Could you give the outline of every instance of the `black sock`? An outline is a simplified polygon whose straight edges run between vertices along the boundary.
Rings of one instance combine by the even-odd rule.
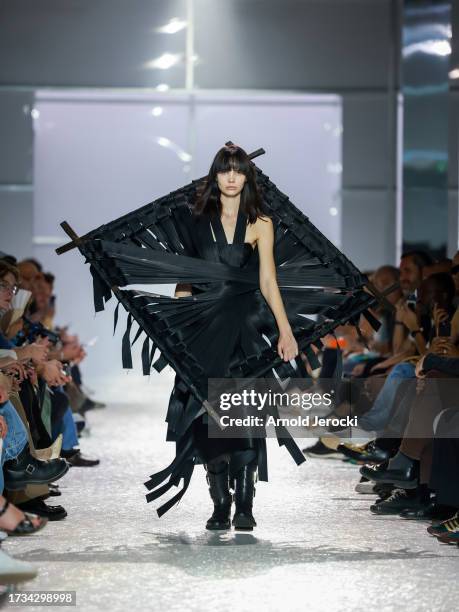
[[[388,469],[399,469],[401,470],[409,468],[415,461],[406,455],[399,451],[398,451],[396,455],[390,460],[388,465]]]
[[[418,496],[421,501],[426,502],[430,501],[431,490],[429,488],[427,484],[420,484],[416,489],[417,496]]]

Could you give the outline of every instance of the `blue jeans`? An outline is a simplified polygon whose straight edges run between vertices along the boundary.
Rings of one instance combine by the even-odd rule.
[[[7,423],[8,429],[7,435],[3,440],[1,459],[2,466],[7,461],[15,458],[19,455],[26,445],[28,441],[27,431],[22,421],[12,403],[9,401],[0,406],[0,416],[4,417]],[[4,483],[3,470],[0,470],[0,490],[3,491],[4,487]]]
[[[62,449],[69,450],[78,445],[78,439],[76,427],[71,409],[70,407],[67,407],[63,417],[53,428],[53,439],[54,441],[61,432],[63,435]]]
[[[358,424],[361,429],[368,431],[382,431],[388,422],[395,397],[400,385],[404,380],[415,377],[415,365],[408,363],[400,363],[392,368],[385,381],[373,405],[370,410],[358,419]]]

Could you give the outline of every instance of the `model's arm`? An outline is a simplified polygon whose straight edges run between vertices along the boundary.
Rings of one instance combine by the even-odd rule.
[[[290,326],[282,299],[277,282],[275,263],[273,254],[274,242],[274,233],[272,221],[267,217],[257,219],[256,225],[259,257],[260,262],[259,271],[259,278],[260,290],[270,307],[276,320],[279,331],[279,338],[277,350],[280,356],[286,361],[293,359],[298,355],[298,347]]]

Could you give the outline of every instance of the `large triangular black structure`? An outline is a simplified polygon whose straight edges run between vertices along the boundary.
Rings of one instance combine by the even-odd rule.
[[[93,276],[95,309],[100,312],[113,293],[129,314],[127,326],[123,339],[123,367],[133,367],[130,352],[130,334],[133,321],[139,324],[138,334],[144,332],[146,336],[142,351],[143,371],[148,374],[152,365],[159,372],[169,363],[199,400],[204,401],[203,388],[198,382],[203,376],[202,370],[182,342],[177,342],[176,329],[187,330],[186,335],[197,333],[205,320],[205,314],[217,298],[211,285],[229,279],[254,288],[259,287],[257,274],[202,260],[196,259],[190,227],[191,212],[199,184],[204,179],[199,179],[90,232],[80,239],[67,228],[69,233],[89,264]],[[266,207],[273,220],[275,235],[274,251],[278,283],[290,323],[299,347],[310,359],[314,360],[311,344],[321,345],[320,338],[332,332],[339,325],[357,322],[362,312],[376,328],[378,323],[368,310],[379,300],[369,288],[368,278],[311,223],[259,168],[255,166],[257,180]],[[280,379],[300,374],[288,363],[283,362],[277,353],[274,340],[276,333],[273,319],[273,327],[252,331],[256,335],[260,330],[257,354],[244,355],[232,365],[231,376],[237,378],[262,376],[274,370]],[[134,284],[169,284],[178,282],[191,283],[203,291],[197,296],[178,299],[166,296],[121,288]],[[265,151],[261,149],[250,155],[251,159]],[[58,254],[67,251],[69,246],[57,249]],[[156,349],[161,355],[152,363]],[[301,359],[297,358],[297,364],[303,372]],[[266,304],[266,321],[270,310]],[[309,315],[317,315],[315,321]]]
[[[257,315],[245,317],[236,353],[230,359],[228,377],[244,380],[262,377],[280,380],[309,376],[300,355],[292,363],[282,361],[277,352],[278,332],[275,319],[260,290],[257,257],[252,257],[254,264],[243,268],[227,265],[220,260],[210,261],[198,256],[192,210],[203,177],[188,184],[122,217],[100,227],[79,238],[66,221],[61,224],[73,241],[56,250],[59,255],[77,246],[84,256],[93,276],[95,309],[100,312],[113,294],[119,302],[115,310],[115,329],[120,303],[128,313],[122,344],[123,367],[132,367],[131,346],[143,333],[142,362],[144,374],[148,374],[153,366],[159,372],[168,364],[178,373],[167,412],[168,440],[176,441],[176,457],[168,467],[151,476],[145,485],[149,491],[146,501],[153,501],[183,480],[183,489],[157,510],[159,517],[181,499],[189,484],[194,466],[200,459],[193,442],[192,423],[205,409],[215,417],[207,396],[207,377],[195,348],[199,344],[201,352],[209,335],[209,321],[219,308],[228,307],[225,296],[219,289],[225,283],[230,284],[232,298],[240,303],[244,293],[251,292]],[[376,330],[380,324],[368,310],[386,297],[374,289],[365,275],[310,222],[259,168],[255,166],[256,177],[267,212],[272,219],[275,237],[274,252],[277,280],[290,324],[300,350],[309,360],[313,368],[318,365],[311,345],[322,346],[321,339],[340,325],[351,323],[357,326],[362,313]],[[170,284],[189,283],[195,288],[192,296],[177,298],[128,288],[134,284]],[[285,427],[276,427],[278,442],[286,447],[298,465],[306,459]],[[258,462],[259,480],[267,480],[266,445],[261,441]],[[261,149],[248,156],[252,159],[265,151]],[[139,324],[131,341],[133,323]],[[239,324],[233,320],[234,329]]]

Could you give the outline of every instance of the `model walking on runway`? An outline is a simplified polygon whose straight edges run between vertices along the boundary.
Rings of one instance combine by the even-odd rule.
[[[208,395],[209,379],[262,381],[267,375],[280,392],[291,378],[310,378],[303,359],[307,359],[313,369],[320,365],[311,346],[322,348],[321,338],[347,322],[356,324],[362,313],[374,327],[377,323],[368,310],[378,301],[368,287],[368,280],[290,201],[251,160],[264,152],[262,148],[249,155],[241,148],[228,142],[216,155],[207,175],[80,237],[66,221],[61,224],[72,241],[56,250],[60,255],[77,246],[89,265],[93,277],[95,311],[101,311],[114,294],[118,302],[115,312],[115,328],[120,304],[128,313],[122,344],[123,367],[132,368],[130,333],[134,322],[139,326],[132,344],[144,333],[141,352],[143,373],[148,376],[152,367],[159,372],[169,364],[177,374],[167,409],[167,440],[176,443],[175,459],[165,468],[152,474],[145,483],[148,503],[160,498],[174,487],[183,487],[156,510],[160,517],[184,497],[196,465],[205,465],[214,510],[205,527],[215,529],[253,529],[256,523],[252,513],[255,480],[268,481],[265,431],[246,428],[231,437],[208,435],[215,416]],[[275,426],[277,440],[299,465],[306,459],[286,427],[281,424]],[[134,284],[175,285],[174,297],[130,288]],[[235,512],[230,519],[234,490]],[[278,415],[276,406],[269,408],[274,416]]]
[[[258,266],[260,291],[274,315],[278,329],[277,352],[285,362],[298,357],[298,346],[291,329],[277,283],[273,251],[274,232],[271,218],[264,213],[262,199],[257,186],[253,166],[244,150],[233,144],[219,150],[212,163],[205,183],[193,211],[197,223],[201,223],[201,232],[196,232],[196,247],[201,257],[244,269],[250,265]],[[214,504],[214,510],[206,525],[207,529],[230,529],[232,498],[228,483],[233,483],[235,508],[232,524],[237,529],[251,529],[256,523],[252,513],[252,504],[259,449],[258,439],[249,438],[208,438],[207,414],[193,421],[193,433],[195,445],[206,467],[210,494]],[[226,305],[224,301],[208,323],[212,328],[212,344],[202,342],[200,350],[208,378],[223,378],[228,376],[229,365],[234,354],[250,342],[250,318],[257,309],[257,296],[254,291],[234,298],[230,294]],[[192,285],[177,284],[175,294],[178,298],[193,295]]]

